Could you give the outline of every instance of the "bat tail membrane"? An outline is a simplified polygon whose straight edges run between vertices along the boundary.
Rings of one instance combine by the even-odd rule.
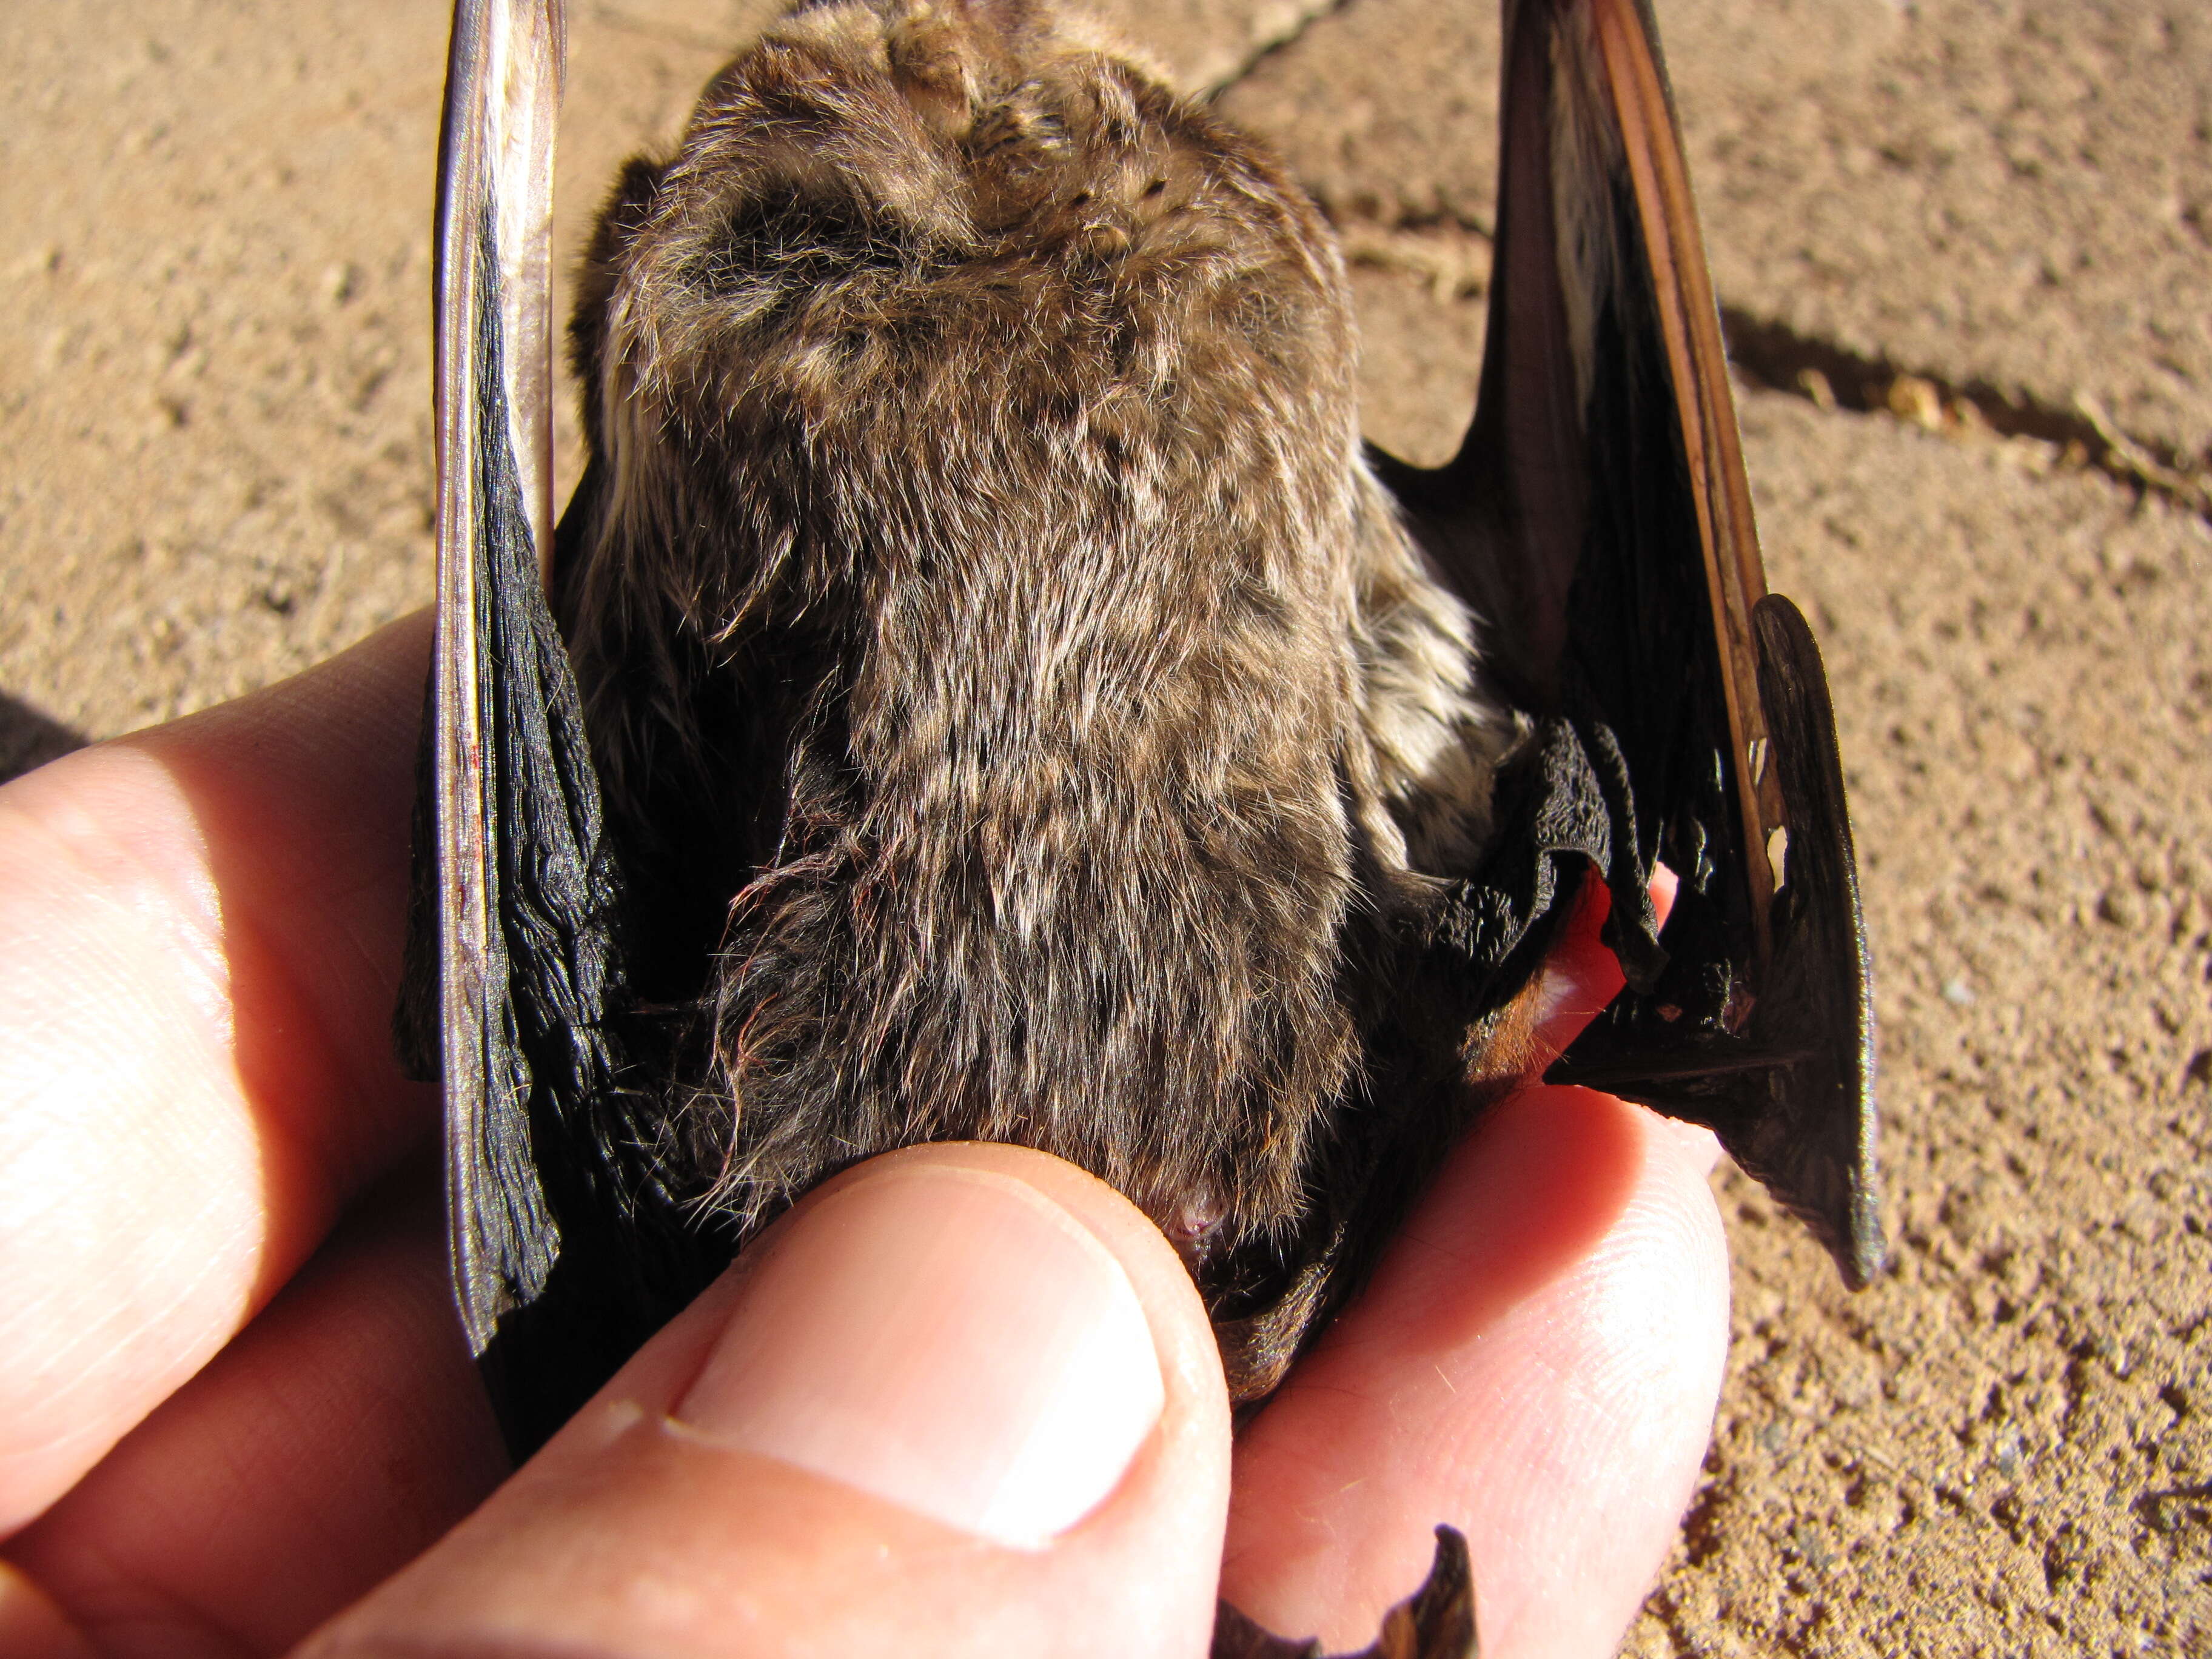
[[[1855,862],[1829,703],[1817,648],[1795,606],[1766,594],[1719,325],[1654,25],[1645,0],[1507,0],[1498,216],[1488,337],[1476,415],[1459,454],[1433,471],[1376,458],[1433,563],[1482,619],[1484,667],[1502,695],[1535,716],[1535,738],[1517,775],[1500,786],[1500,850],[1465,888],[1462,937],[1478,973],[1528,957],[1547,935],[1535,927],[1581,859],[1596,864],[1613,894],[1608,935],[1629,986],[1549,1075],[1612,1091],[1716,1129],[1731,1154],[1814,1228],[1856,1287],[1883,1259],[1874,1189],[1870,1001]],[[1656,860],[1681,878],[1662,944],[1644,888]]]
[[[1662,1000],[1627,994],[1551,1070],[1550,1079],[1603,1088],[1715,1128],[1736,1162],[1809,1224],[1834,1257],[1849,1287],[1863,1288],[1881,1267],[1884,1255],[1875,1190],[1873,1035],[1870,970],[1860,909],[1856,859],[1825,676],[1810,626],[1786,597],[1765,595],[1753,611],[1760,654],[1758,681],[1786,817],[1771,841],[1777,884],[1771,914],[1771,949],[1743,1029],[1732,1033],[1692,1027]]]
[[[620,1166],[631,1138],[617,1121],[623,1065],[613,1023],[624,995],[617,930],[621,881],[604,833],[601,790],[589,756],[575,681],[544,593],[541,550],[550,548],[549,231],[553,131],[560,95],[565,21],[561,0],[460,0],[456,6],[441,153],[437,277],[438,608],[428,732],[437,854],[436,993],[444,1091],[451,1265],[461,1316],[513,1450],[524,1455],[562,1422],[668,1312],[646,1285],[654,1198],[647,1182]]]

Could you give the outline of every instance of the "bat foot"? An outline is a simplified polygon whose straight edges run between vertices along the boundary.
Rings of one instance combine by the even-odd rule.
[[[1465,1538],[1455,1528],[1440,1524],[1436,1529],[1437,1546],[1429,1574],[1419,1589],[1386,1613],[1377,1639],[1365,1648],[1335,1659],[1480,1659],[1474,1592]],[[1326,1659],[1319,1640],[1295,1641],[1272,1634],[1226,1601],[1219,1603],[1210,1659]]]

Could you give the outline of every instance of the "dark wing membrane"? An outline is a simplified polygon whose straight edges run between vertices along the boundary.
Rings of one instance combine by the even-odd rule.
[[[528,216],[550,197],[551,147],[562,58],[559,7],[461,0],[454,15],[441,153],[437,258],[438,608],[429,725],[435,811],[440,1020],[446,1108],[451,1263],[471,1349],[483,1353],[501,1317],[542,1291],[559,1243],[531,1157],[528,1068],[516,1045],[497,839],[516,760],[500,717],[499,583],[507,568],[535,566],[545,467],[529,414],[544,403],[544,386],[527,384],[544,337],[526,317],[532,250]]]
[[[442,152],[437,281],[439,520],[438,615],[428,731],[435,810],[435,896],[437,975],[452,1268],[463,1320],[513,1450],[531,1450],[602,1382],[696,1283],[696,1269],[665,1270],[660,1257],[683,1253],[681,1218],[656,1188],[622,1110],[620,892],[571,667],[544,594],[543,555],[550,546],[548,241],[553,131],[560,93],[565,15],[559,0],[460,0],[456,8]]]
[[[1510,827],[1498,860],[1468,885],[1468,914],[1508,923],[1470,926],[1480,967],[1491,968],[1570,884],[1540,866],[1577,854],[1598,863],[1614,894],[1608,933],[1630,987],[1551,1074],[1607,1088],[1716,1128],[1732,1154],[1823,1237],[1854,1286],[1876,1270],[1883,1255],[1873,1196],[1870,1002],[1851,841],[1824,678],[1809,632],[1787,600],[1766,595],[1716,309],[1652,19],[1644,0],[1508,0],[1499,191],[1488,342],[1476,416],[1459,455],[1433,471],[1381,462],[1432,561],[1482,619],[1485,666],[1504,696],[1539,717],[1533,757],[1500,800]],[[1682,878],[1662,948],[1643,889],[1656,859]]]

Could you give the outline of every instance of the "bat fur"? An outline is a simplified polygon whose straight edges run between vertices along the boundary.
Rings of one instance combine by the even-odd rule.
[[[980,1137],[1036,1146],[1091,1169],[1138,1201],[1182,1249],[1211,1304],[1239,1397],[1270,1389],[1316,1317],[1339,1298],[1492,1079],[1520,1071],[1516,1018],[1425,950],[1452,887],[1491,850],[1498,781],[1526,749],[1528,725],[1485,675],[1480,619],[1438,581],[1362,455],[1353,387],[1356,332],[1334,237],[1272,155],[1091,32],[1028,0],[830,0],[799,8],[714,78],[672,156],[629,163],[596,227],[571,331],[591,464],[558,541],[551,579],[625,879],[635,1051],[662,1179],[733,1242],[836,1167],[912,1141]]]

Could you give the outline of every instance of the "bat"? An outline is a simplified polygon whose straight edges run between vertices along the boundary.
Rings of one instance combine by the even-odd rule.
[[[1212,1313],[1234,1397],[1260,1401],[1352,1290],[1457,1135],[1532,1066],[1535,973],[1586,878],[1604,883],[1626,989],[1550,1071],[1704,1125],[1825,1243],[1854,1288],[1879,1269],[1869,970],[1839,757],[1817,645],[1796,607],[1765,591],[1715,304],[1647,0],[1505,0],[1500,193],[1486,351],[1473,422],[1453,459],[1424,471],[1361,444],[1343,265],[1322,215],[1262,147],[1038,0],[811,0],[715,76],[673,153],[623,170],[586,249],[570,337],[589,459],[557,523],[550,502],[548,202],[564,40],[560,0],[458,0],[441,157],[438,279],[439,579],[401,1048],[445,1086],[451,1254],[462,1319],[516,1455],[538,1445],[777,1212],[841,1166],[919,1139],[1006,1139],[1064,1155],[1118,1186],[1176,1243]],[[1465,1547],[1444,1528],[1431,1580],[1387,1623],[1377,1656],[1474,1650]],[[1217,1653],[1304,1654],[1225,1607]],[[1680,878],[1663,934],[1647,893],[1659,861]]]

